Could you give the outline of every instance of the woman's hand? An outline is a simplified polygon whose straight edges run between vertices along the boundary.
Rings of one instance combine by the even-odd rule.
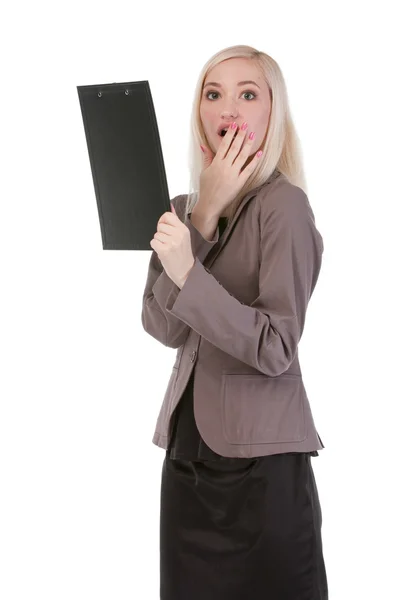
[[[257,152],[249,164],[242,170],[250,154],[255,138],[251,139],[252,133],[246,138],[246,129],[241,128],[234,138],[237,127],[231,126],[223,137],[215,156],[209,148],[204,148],[204,167],[200,177],[199,201],[207,214],[215,217],[220,216],[236,197],[249,177],[255,169],[262,151]]]
[[[171,202],[171,210],[174,212],[165,212],[160,218],[157,225],[157,231],[150,242],[150,246],[156,251],[166,273],[173,282],[181,289],[195,261],[192,253],[190,232],[186,225],[185,226],[176,214],[174,207]]]

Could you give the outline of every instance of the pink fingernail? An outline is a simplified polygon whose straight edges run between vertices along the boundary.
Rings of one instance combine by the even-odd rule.
[[[203,153],[205,152],[205,150],[203,146],[201,144],[200,147]]]
[[[257,152],[256,155],[258,157],[260,157],[262,155],[263,151],[261,150]]]
[[[251,132],[249,135],[249,139],[252,140],[253,140],[255,136],[255,132]]]
[[[234,122],[231,124],[231,128],[233,129],[236,129],[237,125],[236,122]]]

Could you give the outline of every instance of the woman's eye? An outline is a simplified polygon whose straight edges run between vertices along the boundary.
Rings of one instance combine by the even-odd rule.
[[[208,92],[206,95],[207,98],[211,100],[213,100],[216,98],[210,98],[210,95],[219,95],[219,92]],[[241,95],[248,94],[249,94],[254,97],[252,98],[247,98],[247,99],[251,100],[255,98],[256,96],[257,95],[252,92],[249,91],[245,92]]]
[[[255,98],[256,97],[254,93],[250,92],[244,92],[244,94],[249,94],[253,96]]]

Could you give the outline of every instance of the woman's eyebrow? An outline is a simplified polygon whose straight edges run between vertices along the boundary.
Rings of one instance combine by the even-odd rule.
[[[237,84],[239,86],[245,85],[252,84],[261,89],[254,81],[250,80],[245,80],[247,81],[242,81]],[[216,82],[207,82],[203,87],[203,89],[208,86],[212,86],[221,88],[222,87],[221,84],[220,84]]]

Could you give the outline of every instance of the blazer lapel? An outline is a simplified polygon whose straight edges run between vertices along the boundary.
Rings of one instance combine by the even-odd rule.
[[[216,243],[211,249],[207,255],[204,261],[204,266],[211,267],[214,262],[218,256],[220,252],[226,243],[233,228],[243,209],[250,200],[255,197],[259,188],[250,191],[247,195],[246,194],[239,205],[233,218],[229,226],[227,226],[222,235]]]
[[[209,269],[215,261],[228,239],[233,228],[243,209],[250,200],[256,196],[260,189],[266,186],[279,176],[280,172],[276,168],[268,180],[256,188],[248,192],[243,198],[237,209],[235,214],[229,226],[225,230],[222,235],[208,253],[203,264]]]

